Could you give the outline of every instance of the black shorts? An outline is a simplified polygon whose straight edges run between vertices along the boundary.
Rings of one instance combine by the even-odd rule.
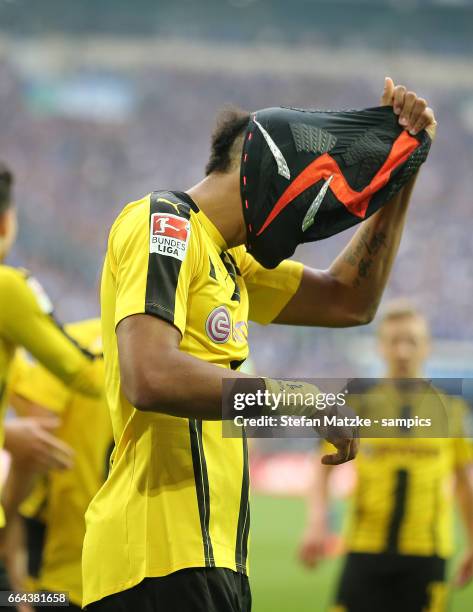
[[[446,560],[436,556],[429,557],[388,554],[349,553],[346,558],[339,583],[335,609],[340,612],[443,612],[446,608],[447,587],[445,582],[446,576]]]
[[[88,605],[86,609],[90,612],[225,612],[251,612],[251,595],[248,578],[244,575],[225,568],[190,568],[176,572],[164,577],[147,578],[133,588],[106,597],[99,601]]]

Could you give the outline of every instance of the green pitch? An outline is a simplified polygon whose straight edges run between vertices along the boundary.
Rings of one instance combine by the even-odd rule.
[[[326,561],[314,571],[307,571],[299,565],[296,556],[297,545],[304,526],[305,514],[304,504],[301,500],[269,497],[254,494],[252,498],[251,535],[250,549],[251,553],[251,579],[253,594],[254,612],[325,612],[330,601],[340,565],[340,559]],[[454,592],[449,612],[470,612],[473,608],[473,584],[463,590]],[[340,505],[336,513],[337,524],[343,509]],[[456,541],[461,541],[460,534]]]

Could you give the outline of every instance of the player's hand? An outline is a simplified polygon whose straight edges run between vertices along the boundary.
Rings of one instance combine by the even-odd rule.
[[[336,453],[323,455],[320,462],[325,465],[339,465],[349,461],[355,458],[358,452],[359,444],[359,440],[355,437],[342,437],[338,438],[327,438],[328,441],[336,447]]]
[[[312,527],[306,531],[301,541],[298,552],[298,557],[301,563],[306,567],[312,569],[327,556],[327,551],[329,539],[329,535],[324,527],[318,528]]]
[[[354,459],[358,453],[359,443],[358,428],[349,426],[350,420],[356,415],[349,406],[338,406],[331,409],[328,416],[336,416],[338,420],[342,420],[342,424],[319,427],[318,432],[321,437],[331,443],[336,449],[336,453],[327,454],[322,456],[321,463],[325,465],[339,465]]]
[[[18,462],[27,464],[31,468],[42,472],[51,469],[57,469],[61,470],[70,469],[73,465],[73,458],[74,452],[71,447],[52,434],[60,424],[60,419],[52,417],[21,417],[12,419],[5,424],[6,445],[8,450]]]
[[[386,106],[392,106],[395,114],[399,116],[399,124],[411,133],[410,134],[415,135],[422,130],[425,129],[433,141],[435,137],[437,125],[433,110],[429,107],[427,101],[419,96],[413,91],[408,91],[406,87],[402,85],[395,86],[393,81],[390,77],[386,77],[383,92],[381,99],[381,105]]]
[[[455,586],[460,588],[464,587],[472,580],[473,576],[473,550],[470,549],[465,553],[459,566],[455,574],[454,583]]]

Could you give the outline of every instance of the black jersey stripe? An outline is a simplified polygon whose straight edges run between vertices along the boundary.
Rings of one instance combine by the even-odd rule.
[[[236,276],[241,276],[241,273],[237,264],[236,263],[236,262],[232,255],[228,252],[225,253],[232,264],[234,268]]]
[[[62,333],[70,342],[72,344],[78,348],[88,359],[93,360],[103,358],[103,352],[95,354],[90,351],[86,348],[80,345],[80,343],[67,332],[62,324],[58,321],[53,313],[49,315],[52,320],[57,327]]]
[[[234,360],[230,361],[230,366],[232,370],[238,370],[245,361],[245,359],[241,359],[243,360]]]
[[[166,193],[173,195],[178,198],[178,199],[187,203],[191,209],[195,212],[199,212],[199,209],[197,205],[190,195],[186,192],[173,190],[173,191]]]
[[[431,528],[431,533],[433,550],[433,554],[437,554],[437,552],[439,541],[439,535],[440,523],[439,519],[440,509],[440,493],[442,489],[441,485],[438,478],[436,478],[433,483],[433,510]]]
[[[105,481],[109,475],[112,462],[112,455],[115,448],[115,443],[113,438],[106,449],[104,467],[103,480]]]
[[[209,528],[210,518],[210,499],[208,475],[205,455],[203,446],[202,425],[202,420],[190,419],[189,424],[191,451],[194,473],[195,484],[203,542],[204,558],[206,567],[215,567],[215,562]]]
[[[242,439],[243,461],[243,468],[242,483],[237,531],[235,558],[236,567],[239,572],[246,574],[247,569],[248,540],[250,524],[249,484],[248,450],[246,433],[243,431]]]
[[[215,268],[211,259],[209,255],[209,275],[212,279],[217,280]]]
[[[54,310],[50,312],[44,312],[50,319],[62,334],[66,337],[68,341],[81,351],[86,358],[93,360],[97,358],[103,357],[103,354],[94,354],[80,344],[75,338],[71,337],[65,329],[62,323],[57,319],[55,315]],[[24,269],[24,277],[25,281],[34,281],[38,282],[32,275],[31,273]]]
[[[221,253],[221,259],[226,269],[228,274],[233,281],[234,285],[234,290],[230,300],[240,302],[240,291],[239,286],[237,280],[237,274],[240,274],[238,269],[232,256],[226,252]]]
[[[39,578],[43,563],[43,558],[46,536],[46,525],[41,521],[36,518],[23,517],[23,522],[26,539],[26,544],[28,555],[27,565],[28,573],[32,578]]]
[[[149,253],[145,301],[145,313],[155,315],[174,324],[175,304],[175,298],[182,261],[174,257],[161,255],[157,253]],[[190,219],[190,205],[181,202],[170,192],[153,192],[150,197],[149,225],[151,229],[152,215],[159,212],[167,212],[175,215],[177,211],[180,216],[186,219]],[[173,198],[179,206],[176,211],[172,205],[166,203],[165,196],[169,199]]]
[[[399,469],[396,474],[396,478],[393,508],[390,520],[388,526],[386,546],[386,552],[394,553],[398,552],[399,542],[399,535],[405,513],[407,495],[408,479],[409,473],[404,469]]]

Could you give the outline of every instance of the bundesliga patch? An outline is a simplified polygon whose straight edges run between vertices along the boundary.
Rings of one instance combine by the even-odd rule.
[[[189,220],[183,218],[172,214],[162,213],[155,213],[151,216],[150,239],[150,253],[156,253],[162,255],[173,257],[183,262],[186,253],[190,232],[190,224]]]

